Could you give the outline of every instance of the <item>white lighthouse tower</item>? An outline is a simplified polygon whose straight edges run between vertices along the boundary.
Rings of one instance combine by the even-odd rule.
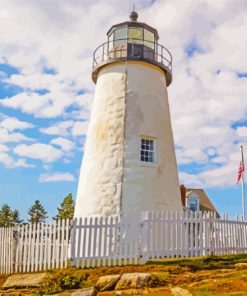
[[[113,25],[107,33],[108,40],[94,51],[93,62],[92,78],[96,85],[94,99],[81,170],[75,209],[75,218],[90,216],[103,216],[132,214],[143,211],[181,210],[182,208],[170,116],[167,92],[167,88],[172,82],[172,57],[168,50],[158,43],[159,36],[157,30],[144,23],[137,21],[138,15],[134,10],[130,15],[130,20],[119,24]]]

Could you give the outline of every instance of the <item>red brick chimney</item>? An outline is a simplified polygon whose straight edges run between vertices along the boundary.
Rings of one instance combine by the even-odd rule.
[[[186,187],[182,184],[180,185],[181,199],[183,207],[185,207],[186,201],[185,203],[186,199]]]

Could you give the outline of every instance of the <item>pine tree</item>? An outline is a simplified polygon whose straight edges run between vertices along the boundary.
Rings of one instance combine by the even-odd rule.
[[[28,214],[30,217],[30,219],[28,219],[29,222],[34,223],[44,222],[47,217],[47,212],[41,204],[39,200],[36,200],[33,206],[29,209]]]
[[[22,223],[23,220],[21,220],[19,214],[18,210],[11,210],[11,209],[8,204],[4,204],[0,210],[0,227],[8,227],[13,226],[16,224]]]
[[[55,220],[62,219],[72,219],[74,214],[74,212],[75,202],[74,202],[72,194],[70,192],[64,199],[59,208],[57,208],[58,212],[58,213],[54,218]]]

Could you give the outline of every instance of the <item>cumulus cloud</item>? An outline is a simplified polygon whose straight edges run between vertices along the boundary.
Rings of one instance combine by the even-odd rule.
[[[88,122],[86,121],[79,121],[75,122],[72,128],[71,132],[73,136],[81,136],[86,135],[88,126]]]
[[[53,139],[50,143],[54,145],[60,146],[63,151],[67,152],[73,149],[74,147],[74,143],[71,141],[67,139],[60,137]]]
[[[18,145],[13,149],[14,153],[20,156],[35,159],[40,160],[44,162],[49,163],[56,161],[62,157],[63,156],[63,152],[62,151],[55,148],[51,145],[44,144],[40,143],[35,143],[37,144],[27,145],[24,144]]]
[[[55,173],[51,174],[41,174],[39,178],[39,182],[41,183],[50,182],[71,182],[75,180],[73,175],[70,173]]]
[[[24,92],[11,97],[0,101],[0,104],[6,107],[10,107],[14,109],[19,109],[24,112],[30,114],[34,114],[36,117],[51,118],[59,116],[63,113],[67,107],[71,105],[72,100],[73,96],[72,95],[61,90],[61,92],[53,93],[48,93],[41,95],[37,93],[33,92]]]
[[[22,121],[14,117],[7,117],[9,118],[5,118],[0,124],[0,126],[9,131],[13,131],[19,129],[24,129],[33,128],[34,126],[34,125],[28,122]]]
[[[246,137],[247,135],[247,127],[245,126],[241,127],[238,127],[236,131],[238,136],[242,137]]]
[[[4,143],[19,142],[24,142],[33,141],[33,139],[24,135],[25,134],[19,133],[9,133],[7,129],[3,128],[0,125],[0,143]]]
[[[0,163],[2,163],[5,167],[9,169],[12,168],[32,168],[36,167],[32,164],[27,163],[27,161],[26,160],[21,158],[16,160],[12,157],[5,151],[0,151]]]
[[[58,135],[65,136],[69,135],[69,131],[68,130],[73,126],[74,122],[72,121],[64,121],[56,123],[55,124],[46,128],[41,128],[40,131],[45,134],[52,135]]]

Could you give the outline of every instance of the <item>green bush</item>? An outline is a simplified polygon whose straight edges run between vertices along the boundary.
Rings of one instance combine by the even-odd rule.
[[[46,293],[52,294],[63,291],[73,289],[78,289],[82,287],[83,282],[87,279],[88,275],[87,273],[81,270],[77,270],[72,268],[65,270],[53,271],[49,274],[47,276],[42,288],[40,292],[40,294],[48,294]]]

